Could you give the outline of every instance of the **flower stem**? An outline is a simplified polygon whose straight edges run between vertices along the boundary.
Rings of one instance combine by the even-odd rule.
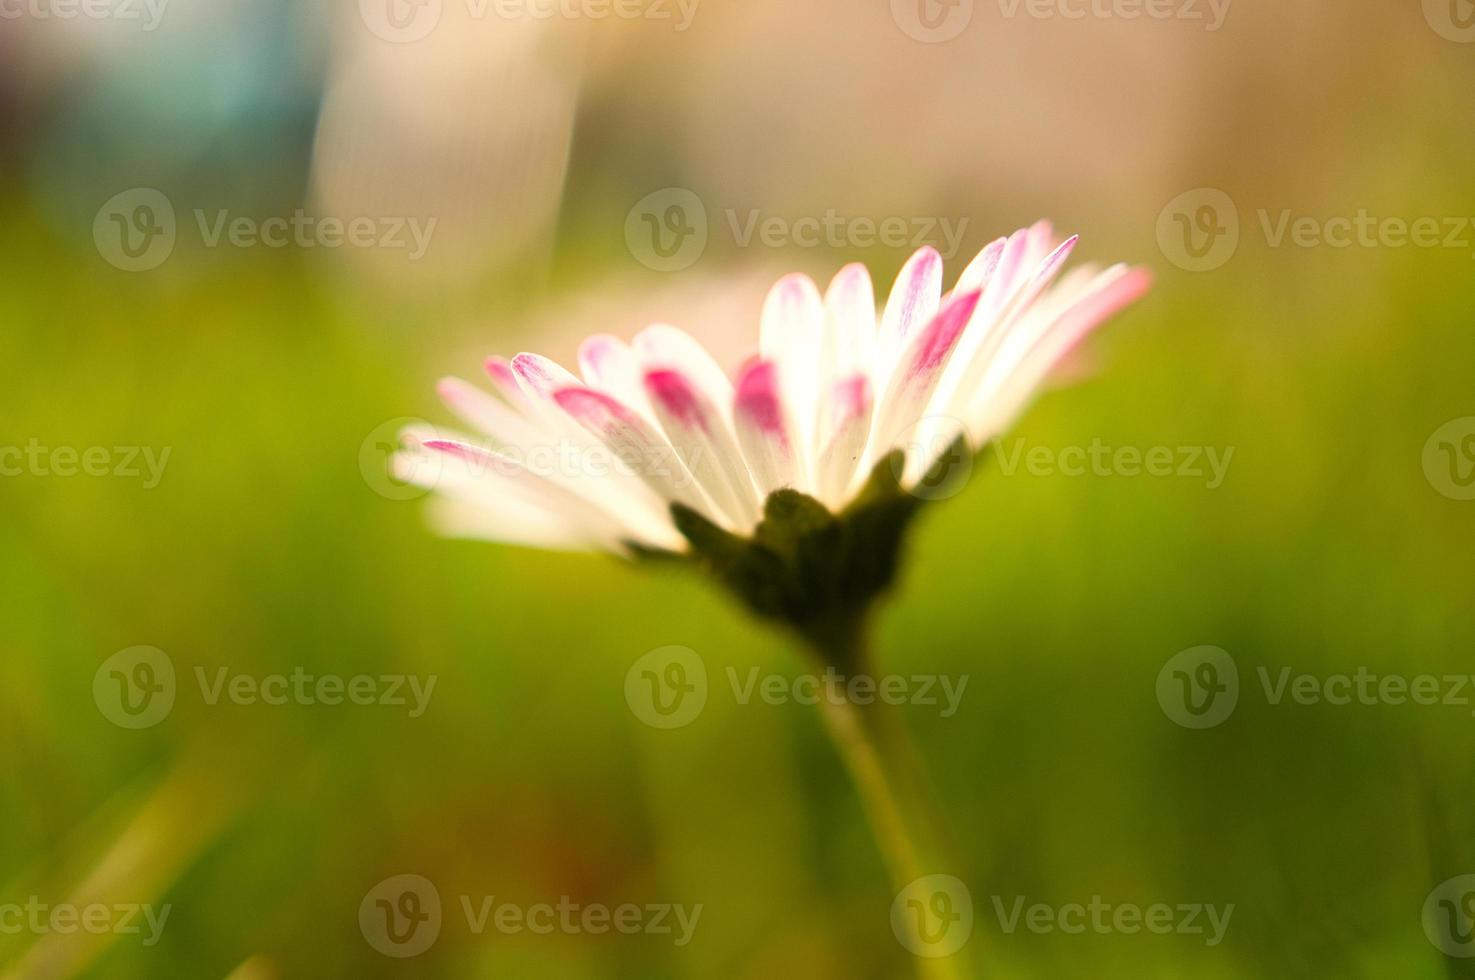
[[[856,786],[898,898],[921,878],[955,872],[958,865],[944,860],[943,829],[920,765],[921,761],[894,707],[877,698],[863,705],[846,698],[822,698],[822,719]],[[874,677],[862,622],[852,622],[839,629],[806,635],[825,663],[851,675]],[[928,947],[940,940],[920,933],[926,926],[913,921],[906,909],[901,917],[892,919],[900,940],[915,954],[917,975],[926,980],[959,980],[967,974],[961,951],[942,956]],[[933,890],[926,884],[919,887],[929,893]]]

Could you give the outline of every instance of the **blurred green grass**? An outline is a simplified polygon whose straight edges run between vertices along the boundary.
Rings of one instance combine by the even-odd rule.
[[[223,976],[260,954],[285,976],[901,976],[910,966],[887,926],[891,893],[855,800],[810,708],[711,701],[698,722],[674,733],[644,729],[623,702],[624,670],[643,652],[670,643],[696,648],[717,685],[725,667],[800,670],[793,644],[747,620],[700,580],[591,558],[438,540],[423,528],[423,502],[380,497],[358,471],[359,444],[383,421],[410,414],[441,420],[432,380],[475,369],[448,356],[471,341],[463,321],[343,300],[308,257],[269,253],[183,275],[128,277],[50,237],[16,206],[0,232],[17,276],[3,293],[7,444],[171,446],[173,456],[156,490],[125,479],[16,477],[1,480],[0,583],[7,601],[1,722],[10,746],[0,787],[0,898],[69,895],[153,799],[170,818],[145,824],[132,900],[174,905],[160,944],[148,949],[125,937],[99,949],[90,974],[111,977]],[[1419,464],[1430,431],[1472,410],[1469,256],[1444,252],[1269,252],[1249,247],[1221,274],[1192,277],[1166,267],[1151,297],[1092,343],[1103,370],[1087,383],[1048,395],[1011,436],[1032,445],[1234,446],[1224,486],[1177,478],[1004,475],[994,460],[920,524],[903,584],[878,624],[885,670],[969,675],[961,712],[906,711],[955,828],[978,916],[970,952],[987,976],[1464,976],[1423,937],[1419,907],[1435,882],[1475,869],[1468,708],[1271,707],[1255,691],[1254,670],[1468,672],[1475,636],[1470,560],[1475,508],[1434,493]],[[704,903],[696,939],[472,935],[451,912],[439,942],[411,965],[379,956],[357,932],[358,901],[382,877],[423,873],[444,896]],[[185,692],[162,725],[123,732],[92,704],[92,674],[108,655],[138,643],[166,650],[189,690],[193,671],[437,674],[439,686],[423,718],[377,707],[209,705]],[[1084,903],[1098,894],[1113,902],[1234,902],[1229,938],[1001,933],[988,899]],[[1163,717],[1153,687],[1166,658],[1198,643],[1223,646],[1238,660],[1244,694],[1225,726],[1190,733]],[[0,964],[21,955],[36,936],[0,935]]]

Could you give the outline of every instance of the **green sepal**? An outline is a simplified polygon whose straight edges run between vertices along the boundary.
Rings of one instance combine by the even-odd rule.
[[[897,450],[876,464],[859,493],[840,513],[833,513],[812,497],[787,487],[771,493],[765,502],[763,517],[749,538],[730,533],[684,505],[670,505],[675,525],[692,547],[689,557],[705,567],[754,613],[796,629],[814,645],[833,649],[841,645],[833,640],[863,620],[873,602],[894,585],[900,565],[906,530],[925,501],[903,490],[899,481],[906,458]],[[968,452],[961,440],[941,458],[938,467],[950,466],[955,452]],[[928,473],[928,481],[946,473]]]

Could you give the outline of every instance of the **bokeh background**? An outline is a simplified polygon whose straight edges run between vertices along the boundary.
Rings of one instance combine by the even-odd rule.
[[[384,447],[405,417],[449,422],[433,393],[439,376],[476,377],[483,355],[533,349],[568,358],[582,334],[680,323],[735,362],[751,350],[764,289],[789,268],[824,277],[860,258],[884,285],[911,251],[849,236],[817,248],[739,240],[750,215],[966,220],[949,277],[989,239],[1044,215],[1083,236],[1078,256],[1151,265],[1156,289],[1082,351],[1075,384],[1046,395],[1003,446],[1232,448],[1226,477],[1040,474],[988,462],[919,525],[903,583],[877,623],[882,670],[969,677],[959,712],[903,708],[950,819],[976,918],[966,954],[979,977],[1455,977],[1475,971],[1428,936],[1421,910],[1438,884],[1475,871],[1475,689],[1459,704],[1271,704],[1257,674],[1471,674],[1474,421],[1475,228],[1446,244],[1443,223],[1475,216],[1475,48],[1467,4],[1241,0],[1131,18],[1131,3],[1060,6],[704,0],[600,18],[597,0],[565,3],[548,19],[461,0],[315,5],[276,0],[186,0],[87,7],[33,0],[0,17],[1,445],[109,450],[109,476],[67,475],[27,462],[1,477],[0,903],[168,903],[171,914],[155,945],[135,935],[0,929],[0,973],[21,977],[899,977],[914,965],[888,924],[893,890],[813,707],[734,702],[725,670],[798,675],[800,653],[694,577],[597,558],[444,540],[426,530],[425,502],[383,476]],[[459,899],[702,904],[694,937],[474,933]],[[1234,904],[1223,943],[1195,935],[1006,931],[994,909],[1026,903]],[[228,674],[435,675],[429,707],[207,702],[195,679]],[[294,215],[436,221],[427,249],[210,244],[200,221]],[[696,650],[713,680],[706,710],[684,729],[653,730],[626,705],[625,672],[645,652],[672,643]],[[433,881],[446,908],[439,938],[414,959],[384,957],[359,929],[359,905],[378,882],[405,873]],[[1241,678],[1234,713],[1203,731],[1177,725],[1156,694],[1168,658],[1202,644],[1226,650]],[[141,644],[165,652],[178,677],[172,711],[137,730],[115,724],[93,684],[108,657]],[[1269,235],[1283,215],[1439,219],[1440,244],[1331,244]],[[706,237],[669,261],[641,240],[643,212],[666,222],[673,187]],[[157,481],[125,474],[124,447],[170,453]],[[174,232],[125,252],[114,214],[141,235],[161,220],[166,200]],[[1179,221],[1219,243],[1204,255]]]

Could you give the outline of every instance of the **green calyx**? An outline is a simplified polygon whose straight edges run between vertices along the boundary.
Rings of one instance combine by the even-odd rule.
[[[795,629],[826,661],[843,666],[852,657],[857,635],[873,602],[892,585],[897,575],[905,531],[924,501],[904,490],[897,479],[903,471],[904,454],[898,450],[876,464],[860,493],[841,512],[833,513],[810,495],[786,488],[771,493],[765,502],[763,518],[749,538],[724,530],[690,508],[675,503],[670,508],[675,523],[692,547],[686,558],[704,566],[755,614]]]

